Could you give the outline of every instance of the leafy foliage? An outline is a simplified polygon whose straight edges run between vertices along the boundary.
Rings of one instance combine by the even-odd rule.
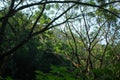
[[[0,43],[0,76],[1,74],[0,80],[119,80],[120,78],[120,37],[119,12],[120,14],[119,7],[119,1],[111,0],[80,0],[82,1],[77,0],[73,1],[74,0],[58,0],[60,1],[52,0],[10,0],[1,0],[0,3]]]

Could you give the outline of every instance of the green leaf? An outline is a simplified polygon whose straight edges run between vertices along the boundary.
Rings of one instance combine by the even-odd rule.
[[[51,6],[52,5],[47,5],[46,10],[50,10]]]
[[[9,76],[8,76],[4,79],[7,80],[14,80]]]

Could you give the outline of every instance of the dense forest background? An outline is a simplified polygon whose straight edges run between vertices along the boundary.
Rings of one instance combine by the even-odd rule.
[[[120,0],[0,0],[0,80],[120,80]]]

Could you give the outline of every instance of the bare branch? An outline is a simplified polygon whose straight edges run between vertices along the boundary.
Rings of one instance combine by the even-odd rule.
[[[37,23],[43,14],[43,13],[45,9],[45,5],[46,6],[44,3],[42,10],[34,23],[30,32],[28,36],[28,37],[32,35],[34,29]]]
[[[62,16],[73,7],[76,5],[74,4],[71,6],[61,14],[57,17],[55,18],[49,23],[41,30],[32,34],[32,36],[38,35],[39,34],[49,29],[49,26],[53,24],[53,22],[54,22]]]

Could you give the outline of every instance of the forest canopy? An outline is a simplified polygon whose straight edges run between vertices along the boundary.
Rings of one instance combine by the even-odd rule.
[[[102,80],[120,80],[120,0],[1,0],[0,3],[0,75],[0,79],[7,80]]]

